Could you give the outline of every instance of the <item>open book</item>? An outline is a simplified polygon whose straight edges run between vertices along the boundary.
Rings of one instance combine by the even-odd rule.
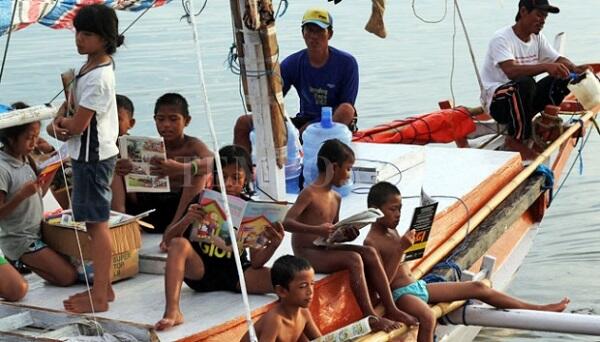
[[[268,241],[264,234],[265,230],[274,223],[283,221],[288,209],[287,203],[251,201],[246,201],[238,197],[227,195],[234,227],[238,227],[236,235],[238,246],[243,247],[260,248],[265,247]],[[231,250],[231,241],[221,193],[211,190],[204,190],[199,201],[206,215],[203,221],[194,223],[190,238],[195,241],[211,242],[223,250]]]
[[[438,203],[432,199],[421,188],[421,206],[415,208],[409,229],[415,229],[416,233],[414,242],[412,246],[405,250],[405,256],[404,261],[415,260],[421,258],[424,254],[426,246],[430,233],[435,216]]]
[[[162,137],[157,138],[124,135],[119,138],[119,148],[121,158],[130,160],[133,166],[132,171],[125,176],[126,192],[170,192],[169,178],[165,176],[156,176],[150,174],[150,160],[156,158],[166,160],[166,148]]]
[[[353,215],[343,220],[339,221],[334,225],[335,229],[333,233],[326,239],[321,237],[315,240],[313,244],[317,246],[325,246],[337,243],[345,242],[353,240],[356,237],[350,232],[353,230],[362,228],[374,222],[378,219],[384,216],[380,210],[375,208],[369,208],[361,212]]]
[[[62,162],[69,158],[68,148],[66,143],[60,147],[58,151],[54,152],[52,156],[41,163],[37,166],[38,172],[38,182],[45,183],[52,180],[49,178],[52,176],[54,171],[60,168]]]

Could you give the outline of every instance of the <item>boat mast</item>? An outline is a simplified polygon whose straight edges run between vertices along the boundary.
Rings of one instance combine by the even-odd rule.
[[[287,135],[285,125],[285,113],[282,90],[282,82],[278,60],[279,51],[275,31],[275,20],[271,0],[230,0],[232,19],[235,32],[236,46],[239,60],[247,111],[252,113],[255,134],[256,174],[258,186],[269,197],[276,200],[285,200],[285,177],[284,170],[287,154]]]

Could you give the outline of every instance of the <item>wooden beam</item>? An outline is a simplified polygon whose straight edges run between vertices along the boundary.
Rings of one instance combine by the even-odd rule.
[[[543,175],[532,175],[529,179],[522,184],[506,199],[471,233],[467,236],[465,241],[456,247],[449,255],[453,255],[451,261],[459,265],[461,269],[467,269],[478,260],[485,255],[488,250],[511,226],[536,200],[543,192],[542,187],[544,180]],[[453,269],[433,270],[431,273],[447,278],[453,275]]]
[[[0,330],[5,332],[19,329],[26,326],[33,324],[33,320],[29,311],[25,311],[18,313],[14,314],[1,318],[0,319]]]

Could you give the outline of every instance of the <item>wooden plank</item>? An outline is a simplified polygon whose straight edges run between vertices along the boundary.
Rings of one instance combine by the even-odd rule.
[[[544,181],[544,177],[540,175],[533,175],[527,181],[522,184],[497,208],[480,224],[478,228],[467,236],[465,241],[458,246],[449,254],[453,256],[450,260],[460,266],[461,269],[467,269],[487,253],[490,247],[511,227],[513,222],[517,221],[527,210],[543,192],[541,187]],[[453,275],[452,269],[433,270],[431,273],[444,277],[447,279]]]
[[[0,303],[0,317],[8,315],[12,315],[27,311],[29,312],[33,321],[33,325],[37,328],[46,329],[51,329],[54,327],[80,323],[89,320],[95,320],[92,316],[87,315],[73,314],[55,310],[45,309],[28,306],[16,303]],[[148,341],[153,342],[159,340],[152,326],[148,325],[122,321],[98,317],[94,318],[102,327],[105,332],[109,333],[126,332],[141,341]],[[5,340],[0,338],[0,342]]]
[[[61,342],[61,340],[48,338],[44,337],[38,337],[9,332],[0,332],[0,341],[7,342],[33,342],[31,341],[38,342]]]
[[[16,330],[29,325],[33,324],[33,320],[29,311],[25,311],[18,313],[14,314],[1,318],[0,319],[0,331],[9,331]]]
[[[58,339],[68,337],[78,336],[81,335],[80,329],[79,328],[77,324],[69,324],[71,325],[64,326],[54,330],[49,331],[45,333],[39,335],[39,337],[42,337]]]

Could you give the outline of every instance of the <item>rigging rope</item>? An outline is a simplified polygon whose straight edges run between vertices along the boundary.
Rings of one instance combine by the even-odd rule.
[[[231,245],[233,252],[240,285],[240,290],[245,311],[248,327],[248,331],[251,341],[257,341],[257,339],[252,320],[245,280],[240,258],[240,252],[238,248],[235,229],[233,225],[231,213],[226,193],[221,188],[221,194],[223,199],[231,241]],[[218,151],[219,147],[217,136],[213,121],[210,105],[208,98],[201,52],[197,25],[194,15],[188,15],[188,19],[192,27],[192,32],[195,51],[197,59],[198,75],[203,97],[203,104],[207,117],[210,131],[213,141],[215,151]],[[214,155],[218,178],[220,184],[225,184],[219,153],[218,152]],[[191,13],[193,13],[193,0],[182,0],[186,2]]]
[[[414,16],[418,19],[425,23],[433,24],[442,22],[446,17],[447,15],[448,4],[448,0],[445,0],[444,12],[441,18],[436,20],[429,20],[422,17],[417,13],[415,6],[416,0],[412,0],[412,1],[411,5]]]
[[[459,7],[458,0],[454,0],[455,8],[460,20],[469,50],[470,55],[471,59],[479,85],[481,93],[484,89],[483,84],[476,60],[473,47],[471,43],[469,35],[463,18]]]
[[[8,30],[7,40],[5,46],[2,62],[0,69],[0,84],[2,83],[1,82],[7,56],[12,30],[16,14],[17,4],[19,0],[14,0],[13,13],[12,11],[11,21]]]

